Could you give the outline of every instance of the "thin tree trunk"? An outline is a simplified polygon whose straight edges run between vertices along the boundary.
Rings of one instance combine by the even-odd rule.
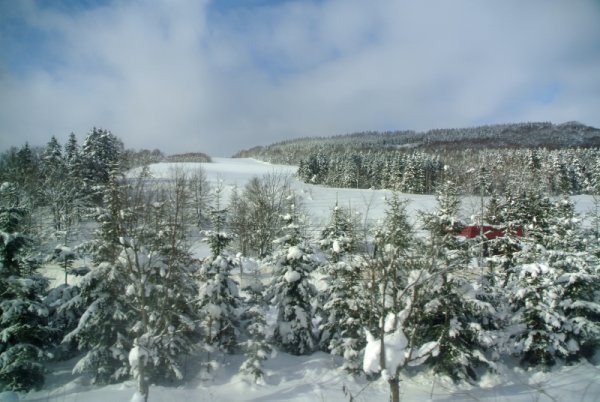
[[[391,378],[387,381],[390,387],[390,401],[393,402],[398,402],[400,401],[400,397],[399,382],[397,377],[393,377],[395,378]]]
[[[142,395],[144,402],[148,402],[149,392],[149,385],[147,380],[146,380],[144,360],[141,356],[138,359],[138,392]]]

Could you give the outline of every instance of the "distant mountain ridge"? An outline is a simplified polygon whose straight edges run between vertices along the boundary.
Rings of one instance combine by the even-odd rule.
[[[600,147],[600,129],[573,121],[560,124],[555,124],[548,122],[534,122],[488,125],[466,128],[434,129],[422,132],[408,131],[378,132],[364,132],[326,137],[306,137],[288,140],[265,146],[259,146],[238,152],[234,157],[248,157],[273,156],[300,147],[319,145],[330,145],[336,147],[346,147],[364,149],[397,148],[418,149],[430,151],[494,148],[546,148],[553,149],[578,147],[583,148]]]

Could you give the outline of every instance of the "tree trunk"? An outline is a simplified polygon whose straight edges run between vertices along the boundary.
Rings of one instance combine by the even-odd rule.
[[[395,378],[391,378],[387,381],[390,387],[390,401],[393,402],[398,402],[400,401],[399,382],[397,377],[393,377]]]
[[[138,376],[138,391],[143,398],[144,402],[148,402],[149,390],[149,385],[146,379],[145,370],[145,363],[141,357],[138,362],[138,371],[139,369]]]

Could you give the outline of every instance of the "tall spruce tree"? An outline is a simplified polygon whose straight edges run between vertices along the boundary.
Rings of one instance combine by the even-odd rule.
[[[492,345],[487,340],[487,334],[481,323],[493,318],[495,311],[491,305],[478,297],[479,284],[468,274],[469,266],[469,256],[466,249],[457,236],[457,228],[461,227],[459,215],[460,202],[453,183],[448,181],[440,187],[437,197],[438,207],[431,213],[423,214],[422,218],[429,233],[429,242],[426,246],[430,251],[435,270],[440,273],[425,291],[429,299],[419,315],[415,315],[415,319],[422,322],[416,336],[423,341],[436,341],[439,345],[439,353],[428,361],[436,372],[444,373],[456,380],[472,380],[476,378],[476,369],[478,365],[493,366],[484,353]]]
[[[88,196],[96,198],[96,200],[101,199],[102,186],[108,183],[110,177],[110,173],[119,162],[123,149],[123,143],[113,134],[107,130],[94,127],[89,133],[85,139],[81,150],[82,174],[84,185],[84,190]]]
[[[363,320],[366,315],[367,298],[362,285],[362,270],[365,266],[364,261],[361,257],[352,254],[356,249],[355,244],[356,240],[355,226],[349,211],[336,205],[332,211],[330,221],[321,234],[320,246],[325,252],[329,260],[323,267],[327,288],[321,293],[320,304],[316,314],[321,316],[321,321],[319,325],[319,344],[322,349],[344,357],[344,369],[357,374],[360,369],[360,353],[365,345],[363,333]]]
[[[183,213],[186,202],[185,184],[183,179],[176,177],[171,191],[145,188],[143,176],[135,183],[120,182],[115,174],[111,174],[112,178],[105,190],[106,208],[98,215],[101,224],[95,261],[98,265],[82,279],[80,294],[72,304],[81,306],[85,310],[77,327],[65,337],[65,342],[74,341],[86,352],[75,367],[74,372],[93,372],[93,381],[99,383],[115,382],[133,376],[138,384],[138,392],[147,399],[150,383],[183,378],[182,358],[191,352],[195,343],[197,317],[192,307],[197,291],[192,275],[191,259],[184,244],[186,217]]]
[[[203,328],[206,345],[213,349],[229,352],[233,352],[237,346],[237,340],[239,333],[239,324],[238,309],[240,302],[237,284],[231,276],[231,272],[237,264],[235,259],[228,254],[226,249],[232,238],[225,230],[227,209],[221,207],[222,187],[216,188],[215,204],[210,210],[209,214],[212,225],[212,229],[205,234],[212,253],[205,261],[200,271],[200,289],[198,306],[204,318]]]
[[[244,288],[247,295],[247,308],[243,317],[247,323],[246,330],[248,338],[244,345],[246,359],[240,367],[240,372],[252,377],[256,383],[264,383],[264,379],[265,373],[263,369],[263,362],[272,354],[272,347],[267,336],[267,330],[266,315],[264,299],[264,286],[258,281],[254,281],[249,285]]]
[[[28,211],[19,205],[19,200],[15,186],[5,182],[0,185],[0,360],[0,390],[24,391],[41,387],[44,381],[44,368],[41,362],[50,356],[46,351],[51,337],[51,330],[48,326],[48,311],[42,300],[48,285],[48,280],[36,273],[36,264],[28,256],[27,250],[32,240],[23,233],[22,222]]]
[[[276,249],[273,254],[274,275],[267,293],[267,298],[277,309],[277,320],[273,336],[276,344],[285,351],[294,355],[302,355],[311,353],[315,349],[316,343],[312,329],[313,310],[311,302],[316,295],[316,290],[309,280],[309,276],[316,266],[316,262],[306,239],[302,233],[298,214],[294,200],[294,195],[289,195],[288,200],[288,213],[282,217],[284,224],[282,230],[285,235],[276,241]]]
[[[545,226],[534,232],[534,237],[525,239],[525,246],[519,251],[521,264],[516,267],[514,275],[506,288],[507,297],[513,312],[512,322],[520,330],[512,332],[510,345],[511,351],[519,356],[523,365],[535,365],[552,366],[558,359],[573,360],[589,356],[598,344],[598,336],[600,329],[600,306],[598,298],[598,264],[597,257],[583,248],[584,242],[573,205],[567,198],[553,203],[544,203],[545,208],[543,212]]]

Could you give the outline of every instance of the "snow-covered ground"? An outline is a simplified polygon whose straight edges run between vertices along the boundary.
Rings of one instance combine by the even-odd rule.
[[[213,158],[213,163],[160,163],[150,165],[150,174],[157,179],[168,179],[173,177],[175,170],[180,169],[191,174],[201,167],[205,173],[209,182],[214,186],[220,181],[225,185],[225,197],[233,187],[243,188],[252,178],[272,174],[282,175],[290,178],[292,187],[301,200],[302,206],[309,212],[312,225],[320,226],[329,219],[330,213],[336,202],[341,206],[350,208],[370,223],[374,223],[383,218],[385,213],[385,199],[390,196],[391,192],[387,190],[353,189],[347,188],[331,188],[303,183],[294,178],[297,168],[293,166],[271,164],[247,158],[234,159],[230,158]],[[417,219],[418,211],[426,211],[435,208],[435,197],[430,195],[408,194],[402,194],[401,198],[408,200],[407,209],[410,215]],[[462,204],[463,214],[466,219],[480,213],[480,199],[476,197],[466,197]],[[587,214],[591,209],[593,204],[590,196],[575,196],[576,210],[581,214]],[[130,177],[134,177],[140,170],[135,170],[130,173]]]
[[[293,356],[281,353],[265,362],[267,376],[265,385],[257,385],[249,382],[238,373],[238,369],[243,360],[243,356],[230,356],[222,364],[213,380],[202,380],[199,376],[189,379],[185,385],[163,386],[151,386],[149,401],[153,402],[236,401],[348,401],[351,393],[357,401],[387,401],[389,393],[387,382],[380,380],[370,383],[363,378],[353,378],[338,367],[342,364],[331,356],[320,351],[309,356]],[[458,386],[446,380],[425,373],[404,379],[400,382],[402,401],[474,401],[507,402],[556,401],[591,402],[600,400],[600,368],[588,364],[558,367],[547,373],[524,371],[518,368],[504,368],[500,374],[485,375],[476,386],[464,385]],[[89,385],[84,378],[74,378],[70,373],[74,360],[52,366],[45,389],[20,396],[22,401],[51,402],[128,402],[136,390],[132,380],[121,384],[99,387]],[[344,388],[349,394],[345,396]]]
[[[363,378],[353,378],[340,369],[341,363],[331,356],[318,352],[308,356],[296,357],[281,352],[265,363],[267,374],[264,386],[251,383],[237,373],[244,356],[228,356],[214,374],[214,378],[206,380],[195,374],[201,357],[189,358],[186,383],[169,386],[151,386],[150,402],[197,401],[348,401],[351,395],[358,401],[384,401],[388,399],[388,384],[382,380],[368,382]],[[498,373],[483,376],[477,385],[457,385],[428,373],[422,373],[402,380],[400,386],[403,401],[515,401],[520,402],[543,401],[600,401],[600,357],[593,365],[584,363],[573,366],[559,366],[548,372],[524,371],[515,365],[500,367]],[[371,223],[384,218],[386,190],[334,189],[300,183],[293,178],[294,167],[268,164],[249,159],[215,158],[213,163],[201,165],[209,181],[215,185],[220,180],[229,191],[234,186],[241,188],[252,178],[274,173],[289,175],[293,188],[301,198],[304,207],[311,217],[311,225],[318,227],[327,220],[335,203],[350,207]],[[133,381],[103,387],[91,386],[85,377],[75,377],[70,374],[75,361],[69,361],[50,365],[46,385],[43,390],[20,395],[22,401],[99,402],[128,402],[136,390]],[[192,172],[198,168],[197,163],[183,163],[173,164],[161,163],[150,166],[152,176],[158,179],[169,179],[176,167]],[[402,195],[409,201],[408,210],[416,220],[418,210],[429,210],[435,206],[434,196]],[[587,213],[593,205],[589,196],[574,197],[578,213]],[[478,199],[464,199],[463,212],[466,218],[478,213]],[[46,274],[55,276],[55,284],[65,280],[61,266],[56,266]],[[208,252],[208,248],[196,244],[194,252],[199,256]],[[0,402],[11,400],[12,395],[0,394]]]

